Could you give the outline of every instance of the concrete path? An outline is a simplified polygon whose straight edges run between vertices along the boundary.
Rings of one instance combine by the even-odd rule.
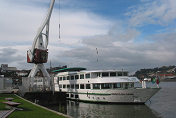
[[[5,118],[12,113],[15,109],[11,109],[13,110],[6,110],[0,111],[0,118]]]

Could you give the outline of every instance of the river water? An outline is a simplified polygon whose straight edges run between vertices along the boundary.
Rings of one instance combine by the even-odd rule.
[[[157,93],[144,105],[125,105],[101,104],[89,103],[70,101],[66,101],[68,102],[64,105],[53,106],[49,107],[54,110],[58,111],[71,116],[74,118],[176,118],[176,82],[162,82],[161,81],[160,86],[162,89]]]

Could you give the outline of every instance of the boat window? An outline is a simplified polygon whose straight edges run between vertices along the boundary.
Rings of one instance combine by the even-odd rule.
[[[90,78],[90,73],[86,74],[86,77],[87,79]]]
[[[129,83],[128,87],[131,88],[135,87],[134,86],[134,83]]]
[[[79,96],[77,95],[75,95],[75,98],[79,98]]]
[[[74,76],[71,76],[71,80],[74,80]]]
[[[62,88],[62,85],[60,83],[59,88]]]
[[[84,79],[84,74],[81,74],[80,77],[80,79]]]
[[[75,87],[75,89],[79,89],[79,84],[76,84]]]
[[[100,84],[93,84],[93,89],[100,89]]]
[[[118,76],[122,76],[122,72],[118,72]]]
[[[79,75],[75,75],[75,79],[79,79]]]
[[[63,80],[66,80],[66,77],[63,77]]]
[[[129,83],[125,83],[125,84],[124,88],[127,89],[128,89]]]
[[[101,84],[101,89],[108,89],[113,88],[111,86],[113,85],[109,83],[103,83],[105,84]]]
[[[110,77],[112,77],[116,76],[116,72],[110,72]]]
[[[70,76],[67,76],[67,80],[70,80]]]
[[[74,84],[71,84],[71,89],[74,89]]]
[[[80,84],[80,89],[84,89],[84,84]]]
[[[120,83],[114,83],[113,86],[113,88],[121,88],[122,86],[122,84]]]
[[[66,88],[66,85],[64,83],[63,88]]]
[[[62,77],[60,77],[60,81],[62,81]]]
[[[86,84],[86,89],[90,89],[90,84]]]
[[[70,85],[67,85],[67,88],[70,88]]]
[[[128,74],[129,73],[125,72],[124,71],[123,76],[128,76]]]
[[[97,73],[97,77],[100,77],[100,73]]]
[[[102,75],[102,77],[108,77],[109,75],[109,73],[107,72],[103,72]]]

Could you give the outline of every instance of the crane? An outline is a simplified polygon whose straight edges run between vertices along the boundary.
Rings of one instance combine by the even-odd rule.
[[[43,63],[46,63],[48,58],[48,50],[47,48],[49,40],[49,27],[50,19],[52,12],[55,1],[56,0],[51,0],[50,6],[47,13],[46,17],[43,23],[39,28],[33,42],[32,47],[32,48],[27,51],[27,62],[30,63],[34,63],[34,67],[33,68],[30,72],[28,76],[31,80],[30,81],[30,86],[32,87],[34,83],[34,78],[39,70],[41,70],[42,73],[44,78],[43,80],[44,84],[43,86],[50,86],[50,76],[45,67]],[[44,79],[47,78],[46,80]]]

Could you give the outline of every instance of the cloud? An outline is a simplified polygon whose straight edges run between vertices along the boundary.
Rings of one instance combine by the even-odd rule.
[[[58,58],[65,57],[67,57],[67,62],[72,66],[81,66],[86,67],[89,69],[126,69],[132,72],[135,70],[140,69],[146,67],[153,67],[165,65],[171,65],[175,64],[175,60],[176,56],[174,48],[174,45],[176,42],[174,37],[176,36],[176,32],[172,33],[158,34],[151,36],[156,41],[150,42],[141,42],[139,43],[134,40],[140,36],[140,32],[134,29],[126,29],[126,31],[113,30],[115,29],[113,28],[105,35],[100,35],[91,37],[83,40],[84,47],[72,49],[73,50],[64,51],[62,54],[58,55]],[[96,49],[97,47],[98,49],[98,54],[97,56]],[[120,34],[119,33],[119,32],[125,32]],[[97,63],[97,59],[98,57],[98,61]]]
[[[25,0],[25,1],[18,0],[14,2],[8,0],[4,0],[0,2],[0,29],[1,41],[0,48],[9,47],[15,51],[14,55],[16,58],[18,53],[21,57],[12,59],[7,63],[15,65],[20,68],[26,68],[30,67],[26,62],[26,51],[32,47],[32,43],[35,36],[39,27],[42,23],[47,12],[48,6],[37,7],[40,6],[34,3],[38,2],[44,2],[39,0],[37,1],[30,1]],[[49,60],[50,60],[57,65],[59,64],[63,64],[66,62],[58,62],[64,60],[61,58],[57,59],[56,54],[60,53],[66,50],[69,50],[73,48],[82,46],[81,39],[85,38],[83,37],[98,35],[107,33],[107,28],[111,23],[111,22],[93,13],[87,11],[81,10],[76,10],[71,8],[67,9],[62,9],[60,18],[61,28],[61,41],[58,37],[59,31],[58,25],[59,27],[59,12],[56,5],[50,21],[50,29],[49,52]],[[0,62],[1,63],[6,63],[5,58],[9,58],[6,56]],[[19,59],[19,64],[18,62],[16,59]],[[47,3],[45,2],[44,4],[49,4]],[[10,52],[7,52],[7,56],[8,54]],[[36,5],[30,5],[34,4]]]
[[[168,0],[170,1],[163,0],[159,1],[143,0],[141,6],[135,6],[130,8],[130,12],[126,13],[129,19],[125,20],[121,19],[109,19],[79,7],[78,8],[74,5],[68,5],[70,8],[64,7],[61,10],[60,20],[61,26],[61,39],[59,39],[59,13],[57,3],[53,12],[50,23],[50,37],[48,49],[49,49],[49,60],[46,66],[49,67],[49,63],[51,60],[52,66],[64,65],[73,66],[79,66],[86,67],[89,69],[126,69],[132,71],[147,67],[154,67],[162,65],[171,65],[175,64],[176,53],[174,52],[176,41],[175,42],[176,32],[169,29],[165,30],[161,33],[150,34],[150,36],[144,36],[142,31],[137,28],[140,27],[144,27],[150,24],[155,24],[167,26],[168,25],[172,25],[176,17],[175,14],[175,0]],[[32,68],[32,64],[27,64],[26,59],[26,52],[32,45],[33,40],[42,21],[46,14],[49,2],[39,0],[35,1],[19,0],[12,2],[8,0],[4,0],[0,2],[0,33],[1,37],[0,52],[1,57],[0,63],[8,63],[13,66],[17,66],[19,68]],[[62,0],[62,4],[65,5],[71,2],[70,0],[63,2]],[[38,4],[43,2],[42,7]],[[97,56],[96,47],[99,51]],[[129,24],[125,22],[129,20]]]
[[[7,63],[8,64],[17,63],[23,60],[23,57],[22,56],[17,54],[17,50],[13,48],[4,48],[6,47],[0,49],[0,55],[1,59],[0,57],[0,62]]]
[[[139,5],[139,6],[130,7],[132,8],[128,10],[130,11],[125,14],[130,17],[129,22],[130,25],[133,26],[142,26],[148,24],[154,24],[167,25],[171,23],[176,20],[176,1],[174,0],[165,0],[153,1],[149,0],[145,1],[145,0],[141,2],[144,3]]]

